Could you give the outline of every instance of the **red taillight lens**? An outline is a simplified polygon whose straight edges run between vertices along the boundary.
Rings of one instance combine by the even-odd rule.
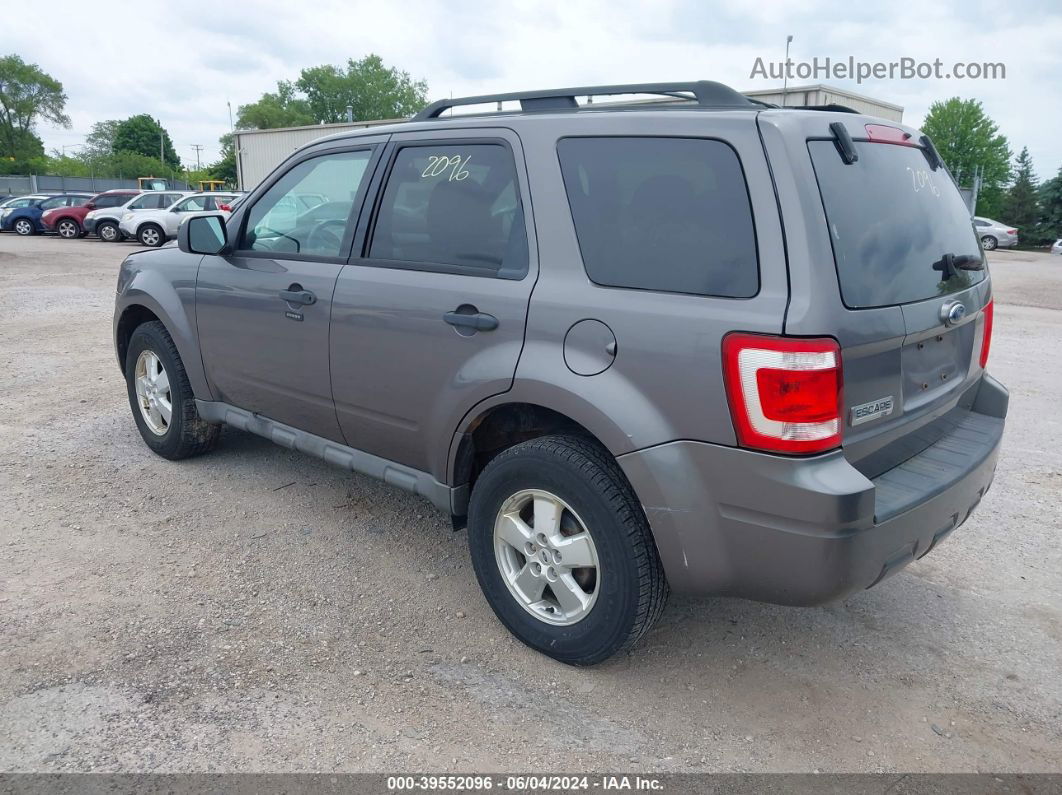
[[[842,369],[839,345],[833,339],[804,339],[738,333],[725,336],[723,343],[723,368],[732,417],[739,443],[743,446],[766,451],[788,453],[811,453],[824,451],[839,446],[841,441]]]
[[[989,357],[993,327],[994,307],[994,300],[988,303],[984,308],[984,323],[980,356],[980,365],[982,369],[985,367]]]
[[[227,204],[221,203],[223,204],[218,204],[218,209],[222,211],[229,212],[231,212],[231,206]]]
[[[1016,235],[1018,231],[1017,229],[1008,229],[1007,232],[1008,235]]]

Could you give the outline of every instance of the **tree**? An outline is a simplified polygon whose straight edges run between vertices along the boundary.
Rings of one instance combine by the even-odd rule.
[[[1058,174],[1053,178],[1044,182],[1039,188],[1040,214],[1040,222],[1035,229],[1034,234],[1027,238],[1027,242],[1034,244],[1046,244],[1062,237],[1062,168],[1060,168]]]
[[[158,161],[160,153],[160,135],[163,143],[163,160],[166,165],[178,171],[181,167],[181,161],[175,151],[170,137],[158,121],[147,114],[138,114],[118,123],[114,131],[113,148],[114,152],[131,152],[154,158]]]
[[[345,69],[334,65],[325,65],[303,69],[296,83],[297,88],[306,96],[313,118],[328,123],[346,121],[347,108],[351,106],[354,120],[369,120],[405,117],[414,114],[427,104],[427,85],[424,80],[414,81],[406,71],[386,67],[379,55],[370,54],[358,61],[349,58]]]
[[[1023,230],[1030,230],[1039,219],[1040,210],[1038,188],[1033,171],[1032,162],[1027,147],[1023,148],[1016,161],[1014,172],[1014,179],[1004,198],[1002,215],[1006,222]]]
[[[118,128],[121,123],[119,120],[104,120],[93,124],[91,131],[86,138],[86,142],[80,153],[84,159],[96,159],[110,156],[115,150],[114,144]],[[155,150],[157,155],[157,144]]]
[[[237,113],[237,128],[242,129],[264,129],[315,124],[315,120],[305,99],[297,97],[295,85],[287,81],[279,81],[275,93],[265,93],[257,102],[240,106]]]
[[[237,185],[237,174],[234,141],[234,137],[230,132],[218,138],[221,145],[221,159],[210,166],[208,170],[212,178],[225,180],[229,185]]]
[[[279,81],[276,92],[267,92],[256,102],[240,106],[237,113],[237,127],[241,129],[264,129],[346,121],[348,105],[352,108],[353,118],[359,120],[397,118],[411,115],[426,105],[427,85],[423,80],[414,81],[407,72],[387,67],[379,56],[370,54],[359,60],[348,59],[346,66],[324,65],[303,69],[295,82]]]
[[[44,72],[35,64],[27,64],[18,56],[13,54],[0,58],[0,159],[18,165],[36,157],[43,156],[43,148],[33,131],[35,123],[41,120],[65,127],[70,127],[69,117],[64,113],[66,98],[61,82]]]
[[[999,133],[998,126],[986,115],[980,102],[953,97],[945,101],[933,102],[922,126],[924,131],[931,139],[960,184],[971,185],[976,171],[981,170],[983,179],[977,206],[978,215],[1000,215],[1004,188],[1009,180],[1011,152],[1006,137]]]

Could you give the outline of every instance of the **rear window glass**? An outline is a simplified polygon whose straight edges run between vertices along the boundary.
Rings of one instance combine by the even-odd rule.
[[[557,143],[561,167],[585,268],[592,282],[608,286],[725,297],[746,298],[758,293],[759,280],[753,216],[745,181],[736,152],[723,142],[705,139],[636,137],[566,138]]]
[[[463,274],[519,278],[528,271],[528,247],[513,158],[508,147],[496,144],[453,144],[439,142],[426,145],[409,146],[399,150],[381,201],[370,250],[370,257],[384,260],[445,266]]]
[[[944,254],[982,256],[970,213],[945,168],[931,169],[920,148],[867,142],[855,142],[859,160],[845,165],[833,141],[808,141],[809,147],[829,228],[844,303],[853,309],[903,304],[960,291],[983,280],[986,271],[959,270],[953,275],[941,267]]]

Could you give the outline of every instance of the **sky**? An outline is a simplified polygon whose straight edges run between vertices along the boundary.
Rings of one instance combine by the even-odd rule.
[[[593,84],[712,79],[746,90],[776,87],[779,81],[751,76],[756,60],[782,61],[787,34],[794,36],[789,55],[795,62],[823,58],[875,62],[943,60],[946,72],[954,62],[1005,64],[1006,79],[844,80],[829,78],[790,81],[790,86],[824,82],[903,106],[905,123],[919,126],[931,102],[955,96],[980,99],[1016,152],[1028,145],[1039,179],[1051,178],[1062,165],[1062,113],[1056,90],[1062,76],[1062,4],[1052,0],[880,3],[833,2],[829,0],[655,0],[646,3],[621,0],[460,0],[399,2],[278,1],[110,0],[105,6],[82,1],[48,3],[47,13],[6,15],[0,33],[0,54],[16,53],[62,81],[68,99],[69,129],[37,128],[49,151],[82,143],[94,122],[146,113],[162,121],[184,163],[195,165],[194,144],[203,145],[203,164],[218,158],[218,137],[229,130],[229,108],[252,102],[282,79],[296,79],[301,68],[327,63],[343,64],[372,52],[429,85],[429,98]]]

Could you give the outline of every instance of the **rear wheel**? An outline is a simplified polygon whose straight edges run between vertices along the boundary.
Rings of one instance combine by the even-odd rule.
[[[994,236],[986,235],[981,238],[982,245],[985,250],[993,250],[997,248],[998,242]]]
[[[137,232],[138,241],[144,246],[153,247],[161,246],[165,239],[162,229],[155,224],[144,224]]]
[[[22,236],[29,236],[35,234],[36,230],[33,223],[27,219],[23,218],[14,221],[13,228],[16,233]]]
[[[56,225],[56,231],[59,236],[65,239],[75,239],[81,235],[81,229],[77,222],[72,219],[63,218]]]
[[[112,222],[102,222],[96,226],[96,233],[100,240],[107,242],[117,242],[120,238],[121,234],[117,225]]]
[[[162,323],[154,321],[137,326],[130,340],[125,363],[128,396],[135,421],[145,443],[159,455],[172,460],[177,460],[201,454],[214,448],[220,435],[220,426],[208,423],[199,417],[188,379],[175,345]]]
[[[477,479],[471,498],[469,516],[469,542],[474,569],[486,599],[502,623],[523,643],[560,661],[576,665],[593,665],[636,643],[661,613],[667,594],[666,581],[643,510],[614,459],[595,442],[573,436],[550,436],[523,442],[496,456]]]

